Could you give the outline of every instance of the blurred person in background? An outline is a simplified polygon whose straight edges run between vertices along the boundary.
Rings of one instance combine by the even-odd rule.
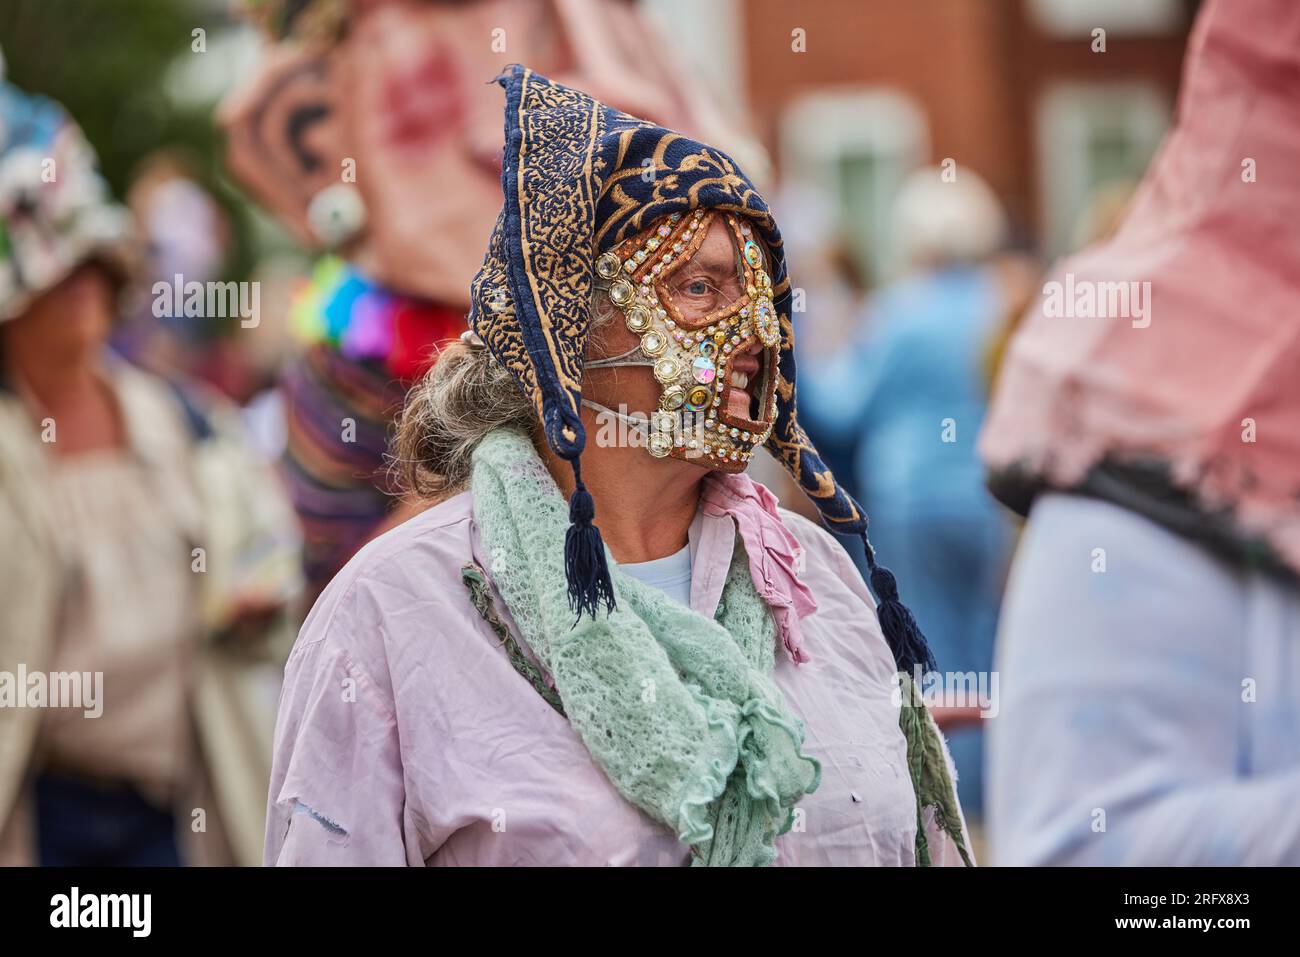
[[[1005,294],[1003,316],[1000,327],[988,343],[985,359],[986,376],[991,392],[994,387],[1010,342],[1030,308],[1040,296],[1045,265],[1038,256],[1025,249],[1012,246],[1003,250],[993,262]],[[1078,249],[1109,240],[1119,228],[1137,184],[1126,178],[1104,181],[1090,191],[1075,221],[1071,249]]]
[[[634,113],[724,142],[752,168],[765,169],[761,148],[735,134],[696,88],[632,2],[625,0],[267,0],[247,5],[273,42],[257,74],[222,106],[222,121],[229,141],[228,164],[234,177],[311,248],[328,250],[292,307],[291,321],[307,348],[286,374],[287,443],[285,469],[306,536],[305,570],[313,596],[367,539],[414,513],[417,505],[399,502],[385,460],[391,423],[408,389],[429,366],[438,348],[463,331],[468,287],[500,203],[502,126],[493,78],[512,62],[524,61]]]
[[[283,448],[283,405],[278,385],[295,343],[282,317],[289,314],[292,292],[302,278],[302,255],[278,254],[254,264],[248,284],[258,289],[256,322],[222,313],[219,303],[198,304],[197,314],[156,316],[154,290],[142,283],[123,301],[122,318],[114,328],[109,344],[132,363],[163,377],[205,383],[244,409],[245,420],[257,448],[269,461],[277,460]],[[184,148],[163,148],[150,153],[137,165],[126,197],[137,226],[143,260],[138,272],[169,285],[228,281],[227,264],[234,257],[236,236],[226,210],[202,181],[200,159]]]
[[[784,186],[775,205],[785,227],[782,234],[788,258],[799,272],[804,298],[803,331],[796,346],[797,368],[816,371],[852,345],[861,333],[859,326],[867,294],[867,281],[835,215],[821,190],[796,184]],[[856,481],[854,455],[859,435],[842,429],[821,430],[814,415],[805,423],[824,460],[855,497],[862,492]],[[815,520],[815,508],[802,496],[784,471],[762,459],[752,464],[752,475],[775,492],[783,505]],[[845,546],[860,567],[865,560],[859,542],[845,542]]]
[[[814,433],[853,442],[857,486],[873,519],[872,536],[909,588],[909,602],[924,625],[938,663],[944,673],[990,672],[996,619],[1010,539],[1009,523],[987,491],[974,443],[984,416],[987,396],[986,355],[1004,317],[1006,292],[991,261],[1007,234],[1004,215],[989,186],[971,169],[959,169],[954,181],[945,181],[938,167],[915,171],[902,185],[893,210],[893,235],[905,264],[905,275],[875,292],[855,341],[845,350],[804,367],[805,401]],[[958,727],[948,727],[963,807],[975,818],[982,810],[982,731],[967,719]]]
[[[197,159],[180,150],[159,150],[145,157],[135,172],[125,198],[138,230],[142,273],[170,284],[177,275],[185,282],[205,282],[221,279],[232,230],[224,211],[199,181]],[[219,325],[219,317],[159,317],[154,314],[151,291],[143,288],[125,306],[109,340],[114,349],[133,364],[166,377],[198,374],[230,396],[238,393],[220,372],[214,372],[212,342]]]
[[[106,348],[132,262],[129,215],[110,200],[88,141],[59,105],[2,82],[0,89],[0,536],[0,666],[5,678],[0,715],[0,862],[58,865],[132,865],[251,862],[259,858],[276,672],[289,632],[285,609],[299,583],[296,523],[274,476],[249,452],[238,430],[238,413],[203,390],[175,386],[127,364]],[[98,700],[93,708],[42,706],[30,682],[58,674],[79,674]]]
[[[1115,236],[1058,264],[1009,348],[980,445],[996,495],[1028,519],[1010,577],[998,641],[1002,709],[991,730],[988,828],[993,861],[1013,865],[1300,865],[1300,309],[1300,7],[1285,0],[1205,3],[1190,41],[1175,127],[1156,156]]]

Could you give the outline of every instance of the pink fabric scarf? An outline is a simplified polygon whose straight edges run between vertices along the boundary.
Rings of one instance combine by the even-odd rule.
[[[803,647],[799,620],[815,612],[817,607],[811,591],[799,578],[803,558],[801,546],[780,519],[775,496],[765,487],[742,474],[712,473],[704,483],[700,507],[710,516],[729,516],[734,520],[745,547],[752,577],[757,591],[772,611],[782,643],[792,661],[799,663],[811,660]]]

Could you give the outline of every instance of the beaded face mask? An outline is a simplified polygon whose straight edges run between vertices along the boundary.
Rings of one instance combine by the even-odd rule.
[[[743,217],[711,210],[697,210],[688,214],[673,213],[597,259],[596,274],[608,283],[606,295],[619,310],[628,329],[640,337],[639,345],[623,355],[588,361],[586,367],[649,366],[660,386],[659,407],[645,420],[623,419],[643,433],[645,445],[651,456],[686,459],[716,470],[739,473],[769,436],[776,416],[775,387],[780,329],[773,303],[766,254]],[[712,242],[704,254],[700,250],[716,221],[730,241],[723,256],[720,243]],[[610,411],[587,401],[594,409]]]

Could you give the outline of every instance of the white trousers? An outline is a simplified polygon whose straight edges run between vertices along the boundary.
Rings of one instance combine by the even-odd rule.
[[[1245,572],[1131,511],[1093,499],[1055,494],[1037,500],[1015,558],[1000,623],[995,666],[999,673],[1000,712],[988,722],[988,825],[991,863],[1009,865],[1300,865],[1300,589],[1259,573]]]

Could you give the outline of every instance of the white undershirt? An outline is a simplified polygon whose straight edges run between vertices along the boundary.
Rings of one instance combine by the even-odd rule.
[[[683,605],[689,607],[692,568],[689,544],[677,552],[666,557],[646,562],[631,564],[618,564],[621,570],[645,584],[658,588],[666,593],[669,597]]]

